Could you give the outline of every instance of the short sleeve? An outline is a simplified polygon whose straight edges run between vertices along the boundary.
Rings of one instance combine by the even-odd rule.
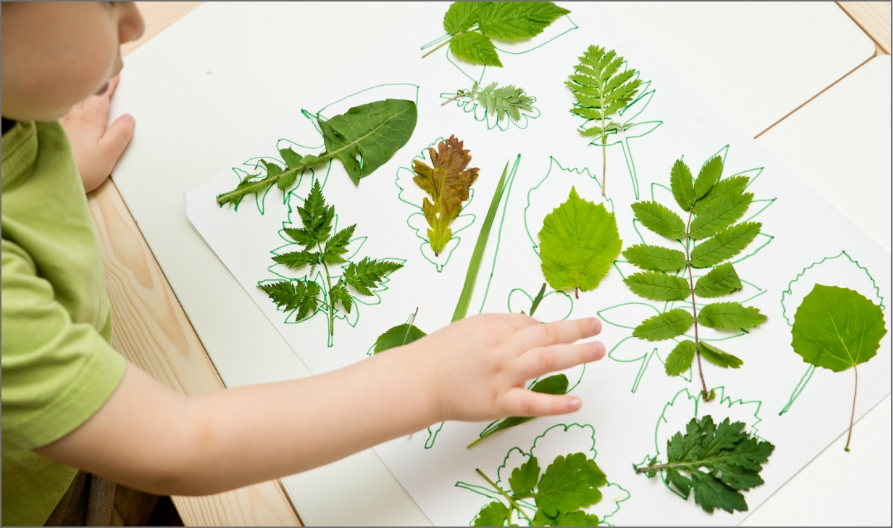
[[[4,451],[28,450],[46,445],[64,436],[81,425],[103,406],[123,379],[126,362],[91,325],[73,323],[69,314],[55,299],[52,284],[37,275],[34,262],[27,253],[15,244],[4,239],[2,243],[2,371],[2,446]]]

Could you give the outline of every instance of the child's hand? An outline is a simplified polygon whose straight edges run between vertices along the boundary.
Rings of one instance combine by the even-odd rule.
[[[527,381],[545,374],[603,358],[605,346],[599,342],[571,343],[598,334],[602,327],[597,319],[591,318],[542,324],[530,317],[519,314],[484,314],[464,319],[405,347],[405,358],[416,361],[424,383],[430,388],[434,406],[442,420],[481,421],[513,416],[532,416],[562,414],[577,411],[582,403],[578,397],[535,393],[525,389]]]
[[[60,121],[68,136],[71,144],[74,158],[87,194],[100,186],[109,175],[133,135],[135,124],[134,118],[128,114],[122,115],[106,128],[110,99],[120,79],[117,75],[111,79],[105,92],[99,95],[92,95],[64,117]]]

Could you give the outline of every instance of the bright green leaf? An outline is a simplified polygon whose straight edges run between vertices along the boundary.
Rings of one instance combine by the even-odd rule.
[[[536,485],[539,479],[540,471],[536,457],[532,457],[519,467],[513,469],[509,480],[509,484],[514,494],[518,496],[528,495]]]
[[[736,369],[743,365],[743,361],[736,357],[704,341],[700,341],[698,345],[701,355],[709,362],[722,368],[731,368]]]
[[[694,192],[692,175],[688,166],[680,159],[675,162],[671,170],[671,189],[674,197],[678,205],[685,211],[690,211],[695,197]]]
[[[673,376],[680,375],[691,367],[696,350],[696,344],[689,340],[683,340],[677,344],[668,356],[665,365],[665,370],[668,376]]]
[[[494,45],[488,37],[476,32],[464,33],[454,37],[450,41],[450,48],[453,54],[457,57],[473,64],[503,67],[499,58]]]
[[[555,520],[555,524],[552,526],[584,526],[593,527],[598,525],[600,521],[596,515],[587,513],[583,511],[574,511],[576,512],[560,513]]]
[[[710,328],[732,330],[747,330],[756,326],[766,321],[767,317],[761,313],[757,308],[744,306],[736,302],[722,302],[709,304],[703,307],[698,314],[698,322],[702,325]]]
[[[694,197],[696,200],[701,198],[710,191],[719,179],[721,175],[723,167],[723,159],[719,156],[715,156],[706,162],[700,171],[693,187]]]
[[[570,512],[587,507],[599,501],[602,495],[598,488],[607,485],[606,477],[593,460],[589,459],[582,453],[574,453],[565,457],[559,455],[545,471],[538,485],[535,500],[537,507],[545,511],[549,516],[557,516],[558,512]]]
[[[675,240],[681,240],[685,235],[685,224],[679,216],[668,208],[657,202],[647,201],[643,201],[632,204],[632,208],[635,216],[646,228],[662,236]]]
[[[652,271],[633,273],[625,278],[624,282],[630,289],[634,293],[642,297],[653,300],[666,301],[671,301],[682,300],[689,296],[691,292],[689,283],[681,277],[665,274],[667,273]]]
[[[702,198],[697,201],[694,210],[695,214],[700,214],[703,209],[712,205],[718,200],[722,199],[730,195],[742,194],[750,181],[749,177],[738,175],[720,181]]]
[[[478,14],[482,6],[486,6],[489,3],[481,2],[470,2],[456,1],[451,4],[444,16],[443,24],[446,31],[451,35],[455,35],[462,31],[468,30],[478,22]]]
[[[713,298],[723,296],[742,289],[742,284],[732,264],[728,263],[724,263],[714,268],[705,275],[698,279],[695,286],[695,294],[700,297],[705,298]]]
[[[661,271],[677,271],[685,267],[686,263],[685,255],[680,250],[674,250],[652,245],[638,244],[629,247],[621,253],[630,263],[638,267],[646,270]]]
[[[379,336],[376,341],[374,352],[376,354],[383,351],[405,345],[413,342],[427,335],[424,331],[409,323],[405,323],[391,328]]]
[[[482,508],[478,516],[474,522],[474,526],[504,526],[508,521],[510,511],[504,504],[498,501],[493,501]]]
[[[635,328],[632,335],[641,339],[652,341],[658,341],[672,338],[681,335],[690,328],[694,321],[692,314],[682,308],[678,308],[651,317],[642,322],[639,326]]]
[[[556,19],[571,12],[548,1],[541,2],[490,2],[478,11],[479,21],[479,27],[482,33],[488,37],[511,41],[531,38],[539,34]]]
[[[289,147],[284,149],[280,149],[279,151],[288,169],[293,169],[298,168],[303,166],[301,162],[302,156],[294,151],[291,147]]]
[[[727,228],[699,244],[691,253],[691,263],[693,267],[702,268],[718,264],[733,257],[742,251],[759,234],[762,224],[758,222],[744,222]]]
[[[729,194],[724,198],[716,201],[711,205],[701,209],[697,216],[693,221],[690,228],[690,235],[692,239],[699,240],[713,235],[732,224],[742,217],[749,207],[753,197],[753,193],[742,193],[738,194]]]

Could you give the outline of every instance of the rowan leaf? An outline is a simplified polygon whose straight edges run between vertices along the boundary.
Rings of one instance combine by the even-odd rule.
[[[700,214],[703,209],[709,207],[717,201],[731,195],[741,194],[747,186],[750,180],[747,176],[734,176],[723,180],[719,181],[708,193],[696,202],[694,210],[695,214]]]
[[[513,469],[509,479],[509,484],[514,494],[519,496],[528,495],[536,485],[540,476],[540,469],[536,457],[531,457],[528,461],[518,467]]]
[[[429,156],[433,167],[417,159],[413,160],[414,182],[430,196],[423,199],[422,208],[429,226],[428,235],[432,250],[438,256],[452,237],[450,225],[460,212],[463,203],[469,199],[470,187],[478,179],[479,168],[466,169],[472,158],[469,150],[463,149],[464,143],[451,134],[449,139],[437,143],[437,149],[429,147]]]
[[[678,250],[667,249],[659,246],[640,244],[628,247],[621,254],[632,264],[642,269],[656,271],[678,271],[686,266],[685,254]]]
[[[744,288],[732,264],[728,263],[724,263],[714,268],[705,275],[698,279],[695,285],[695,294],[700,297],[705,298],[713,298],[723,296]]]
[[[700,419],[693,419],[687,424],[685,433],[677,432],[667,443],[667,459],[665,463],[654,460],[636,469],[637,473],[645,473],[650,479],[659,471],[664,472],[667,481],[673,484],[681,493],[685,500],[693,490],[696,504],[710,514],[718,508],[731,513],[735,511],[747,511],[748,507],[742,492],[764,483],[759,474],[774,450],[774,444],[757,438],[744,431],[745,424],[741,422],[730,423],[728,418],[716,426],[711,416],[707,415]]]
[[[684,299],[690,295],[691,291],[689,283],[681,277],[670,275],[657,271],[647,271],[632,274],[625,278],[624,282],[633,293],[648,299],[662,301],[674,301]]]
[[[482,33],[489,37],[504,40],[511,41],[531,38],[539,34],[556,19],[571,12],[548,1],[542,2],[488,2],[477,11],[479,28]]]
[[[602,495],[598,488],[607,485],[606,476],[597,465],[594,460],[588,459],[584,453],[576,453],[565,456],[559,456],[547,467],[538,484],[535,499],[536,505],[548,515],[554,518],[560,512],[570,512],[587,507],[599,501]]]
[[[535,98],[527,95],[524,90],[513,85],[499,86],[497,82],[492,82],[483,88],[475,81],[471,90],[461,90],[457,91],[455,98],[466,98],[471,101],[475,101],[483,107],[488,115],[496,115],[497,123],[507,116],[513,121],[518,122],[521,117],[521,112],[532,112]]]
[[[768,318],[760,312],[757,308],[744,306],[736,302],[723,302],[709,304],[703,307],[698,314],[698,323],[709,328],[732,330],[747,330],[765,322]]]
[[[619,254],[622,246],[614,213],[608,212],[603,204],[596,205],[580,197],[572,186],[568,200],[555,209],[544,218],[543,226],[538,235],[544,276],[554,290],[578,288],[586,292],[596,288]]]
[[[718,264],[733,257],[742,251],[759,234],[762,224],[758,222],[744,222],[724,229],[712,237],[699,244],[691,253],[691,265],[696,268],[703,268]]]
[[[641,339],[652,341],[658,341],[672,338],[681,335],[689,329],[694,321],[692,314],[681,308],[678,308],[653,316],[647,319],[635,328],[632,335]]]
[[[373,295],[371,289],[378,287],[386,275],[403,267],[403,264],[385,260],[376,260],[365,257],[358,263],[350,263],[346,269],[343,276],[346,282],[357,291],[360,295],[369,296]]]
[[[679,216],[668,208],[657,202],[649,201],[641,201],[631,205],[636,219],[643,225],[650,230],[662,236],[675,240],[681,240],[685,235],[685,224]]]
[[[675,162],[671,170],[671,188],[674,198],[679,206],[686,212],[691,210],[693,205],[695,196],[691,171],[687,165],[680,159]]]
[[[696,218],[692,222],[690,228],[690,235],[692,239],[697,240],[703,239],[713,235],[732,224],[741,218],[750,206],[753,197],[753,193],[741,193],[737,194],[729,194],[718,200],[708,207],[700,208]]]
[[[445,14],[443,22],[444,28],[450,35],[455,35],[460,32],[468,30],[477,23],[480,8],[486,4],[482,2],[468,2],[458,1],[452,3]]]
[[[409,323],[405,323],[391,328],[379,336],[376,341],[374,352],[376,354],[383,351],[405,345],[413,342],[427,335],[424,331]]]
[[[709,362],[722,368],[731,368],[736,369],[743,365],[743,361],[736,357],[704,341],[700,341],[697,345],[703,358]]]
[[[694,199],[697,200],[701,198],[710,191],[720,178],[723,167],[723,159],[719,156],[715,156],[709,160],[703,165],[693,186]]]
[[[696,351],[696,346],[694,342],[689,340],[683,340],[676,345],[668,356],[665,365],[665,370],[668,376],[672,376],[679,375],[683,373],[691,367]]]
[[[453,37],[450,41],[450,49],[455,56],[468,62],[474,64],[502,67],[502,64],[499,58],[494,45],[490,39],[480,33],[474,32],[463,33]]]
[[[510,510],[501,501],[493,501],[483,507],[474,522],[474,526],[504,526],[508,521]]]

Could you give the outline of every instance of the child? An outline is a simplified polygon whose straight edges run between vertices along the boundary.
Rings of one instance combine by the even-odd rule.
[[[133,3],[2,3],[2,511],[4,525],[45,524],[80,469],[126,486],[160,494],[199,495],[216,493],[310,469],[444,420],[486,421],[513,415],[552,415],[579,410],[579,397],[537,394],[524,389],[529,379],[604,357],[605,347],[598,342],[572,343],[600,332],[599,322],[593,318],[544,324],[521,314],[480,315],[457,322],[418,341],[333,372],[305,379],[230,389],[203,396],[185,396],[168,389],[111,349],[112,322],[99,250],[85,195],[104,180],[133,133],[134,120],[126,114],[104,129],[109,100],[122,64],[118,45],[139,37],[144,24]]]

